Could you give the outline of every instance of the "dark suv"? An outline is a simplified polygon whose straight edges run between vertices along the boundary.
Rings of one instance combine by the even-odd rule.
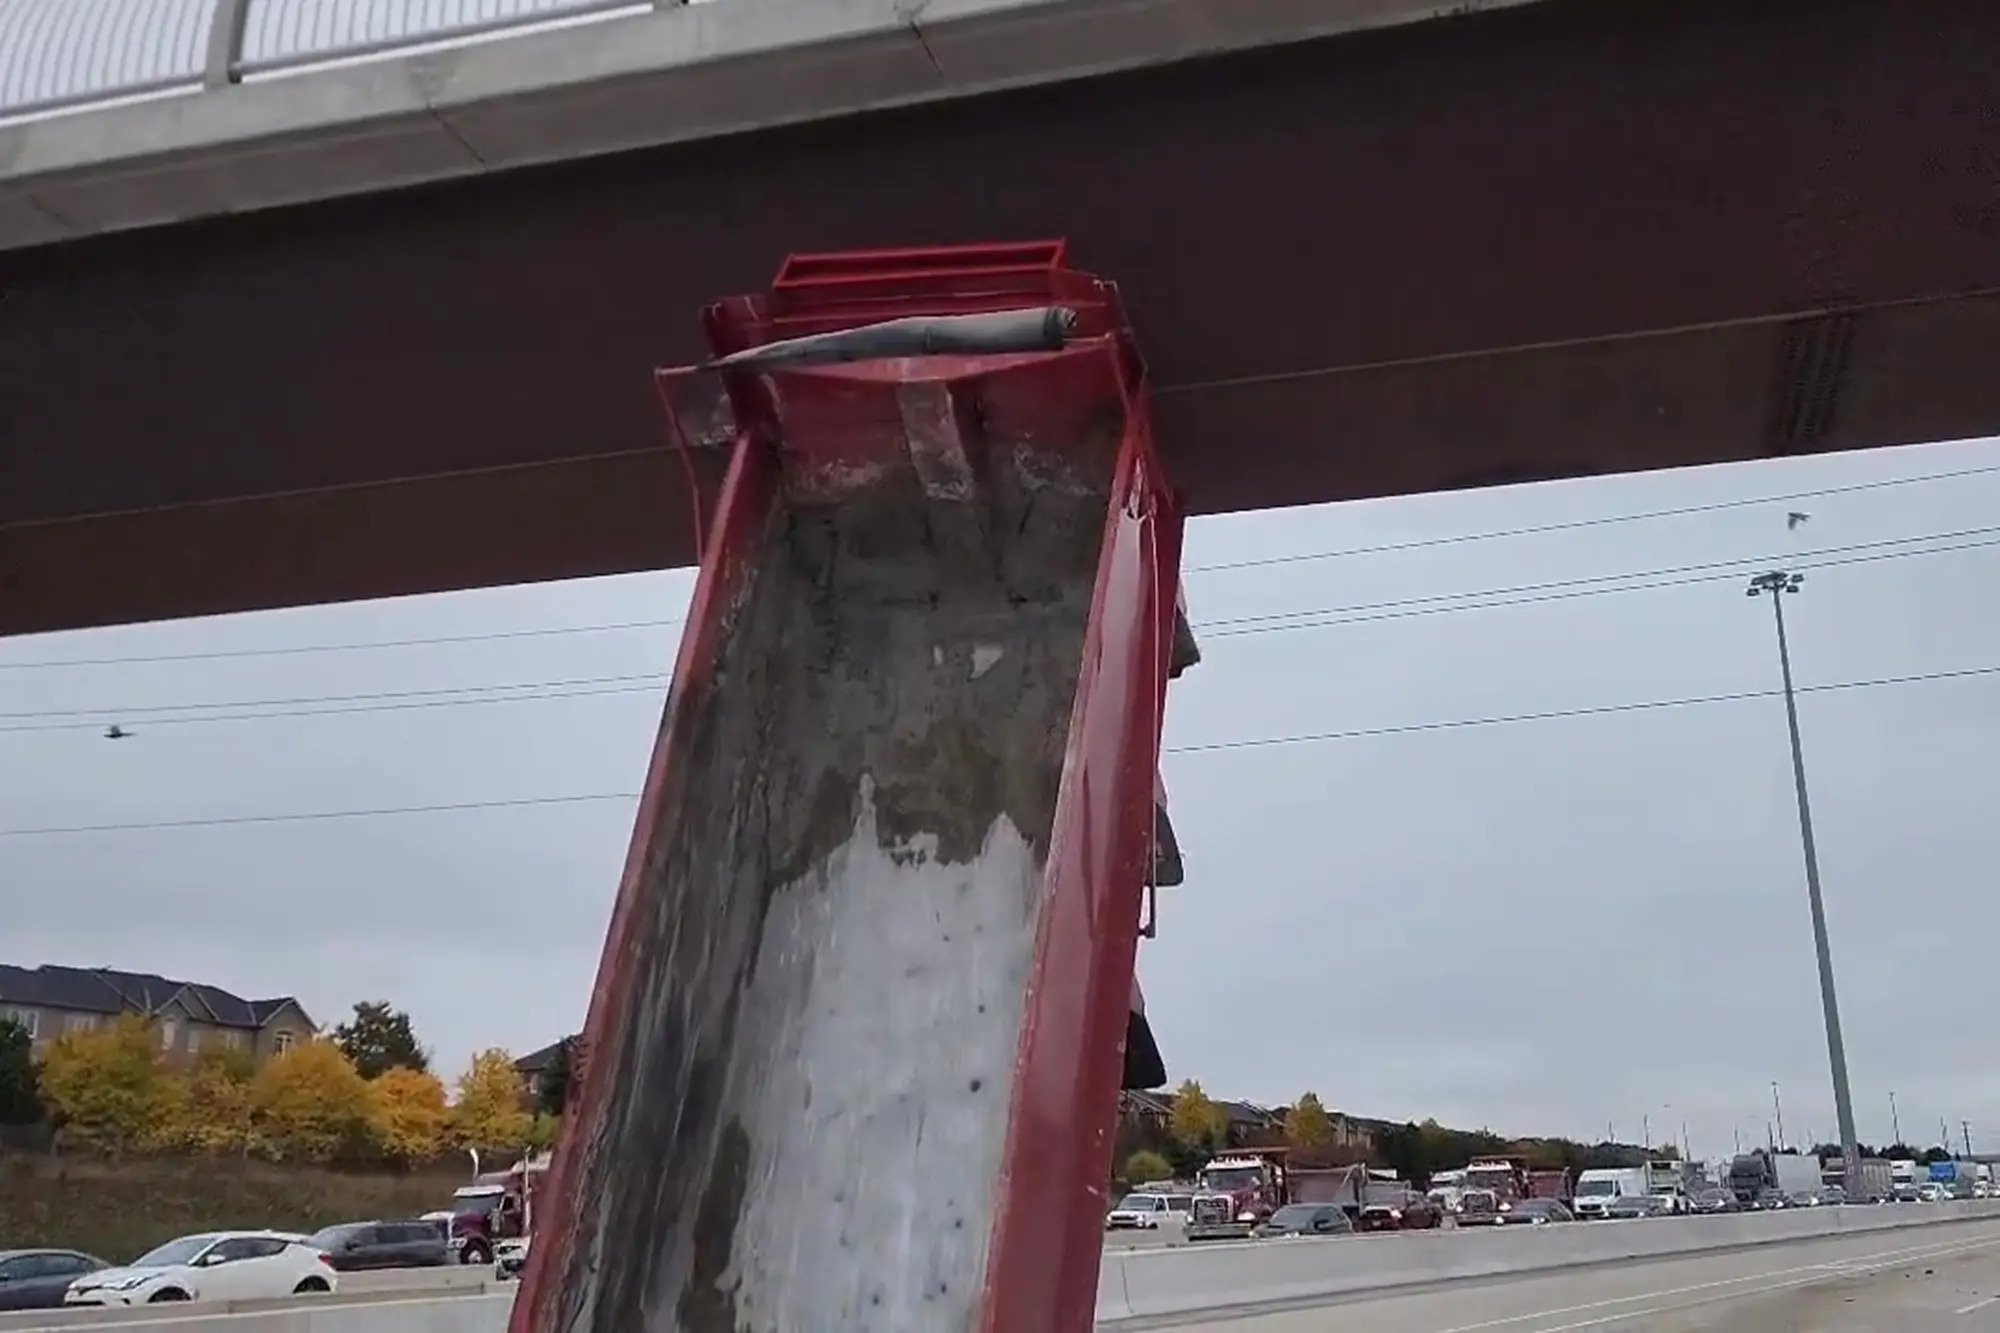
[[[1441,1221],[1441,1212],[1436,1204],[1423,1195],[1411,1194],[1402,1199],[1370,1202],[1360,1210],[1358,1228],[1361,1232],[1437,1228]]]
[[[412,1220],[408,1221],[376,1221],[342,1224],[325,1228],[312,1236],[308,1242],[326,1254],[333,1269],[344,1272],[372,1269],[443,1266],[448,1260],[443,1228],[431,1222]]]

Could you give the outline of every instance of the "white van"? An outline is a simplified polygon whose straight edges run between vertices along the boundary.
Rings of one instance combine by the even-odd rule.
[[[1605,1218],[1611,1205],[1620,1198],[1645,1195],[1651,1192],[1648,1171],[1644,1167],[1588,1169],[1582,1172],[1577,1179],[1572,1210],[1579,1220]]]
[[[1186,1223],[1192,1206],[1192,1194],[1136,1192],[1127,1195],[1107,1216],[1105,1223],[1107,1230],[1124,1229],[1156,1230],[1164,1222]]]

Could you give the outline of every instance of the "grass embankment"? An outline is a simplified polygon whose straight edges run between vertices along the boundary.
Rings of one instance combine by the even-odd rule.
[[[248,1161],[166,1160],[100,1161],[0,1153],[0,1249],[45,1245],[79,1249],[113,1262],[125,1261],[174,1236],[202,1230],[263,1227],[310,1232],[335,1222],[416,1215],[440,1207],[467,1175],[435,1173],[406,1175],[345,1173],[310,1167],[283,1167]]]

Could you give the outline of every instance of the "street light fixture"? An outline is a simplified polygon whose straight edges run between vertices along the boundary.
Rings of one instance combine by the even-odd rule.
[[[1841,1032],[1809,802],[1783,608],[1783,595],[1796,594],[1803,583],[1803,574],[1776,569],[1751,579],[1745,593],[1752,598],[1769,593],[1773,606],[1793,764],[1798,814],[1835,1103],[1842,1148],[1845,1185],[1851,1195],[1860,1187],[1857,1135],[1854,1125],[1844,1044]]]

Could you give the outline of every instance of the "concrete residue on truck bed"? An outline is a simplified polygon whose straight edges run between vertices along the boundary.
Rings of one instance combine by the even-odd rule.
[[[613,1090],[602,1122],[582,1128],[577,1231],[562,1285],[560,1333],[958,1332],[976,1328],[1049,835],[1108,493],[1110,449],[1099,449],[1082,477],[1021,453],[990,471],[969,504],[924,497],[912,474],[895,474],[835,504],[776,499],[757,567],[736,590],[714,675],[675,742],[679,770],[652,840],[644,900],[628,948],[630,1009],[603,1042]]]

